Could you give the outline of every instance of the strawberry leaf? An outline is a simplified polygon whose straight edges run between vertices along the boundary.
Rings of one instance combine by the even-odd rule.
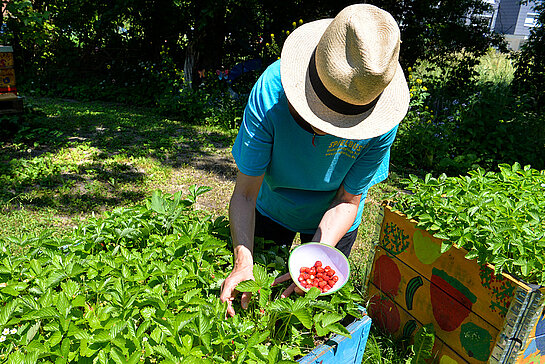
[[[239,283],[236,289],[240,292],[247,292],[256,293],[261,287],[255,281],[251,280],[247,280]]]

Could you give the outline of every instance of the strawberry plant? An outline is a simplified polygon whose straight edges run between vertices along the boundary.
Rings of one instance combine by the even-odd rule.
[[[409,219],[416,219],[419,226],[431,232],[436,237],[443,240],[441,252],[446,252],[453,244],[468,251],[466,258],[475,259],[482,264],[494,264],[496,272],[505,271],[527,282],[545,285],[545,218],[545,172],[516,164],[500,164],[498,172],[486,172],[480,169],[469,172],[467,176],[449,177],[443,174],[436,179],[429,174],[423,179],[411,175],[409,179],[403,181],[410,193],[397,196],[394,208],[406,214]]]
[[[76,229],[69,236],[58,237],[45,234],[34,238],[11,238],[0,241],[0,363],[205,363],[291,363],[316,345],[316,340],[331,333],[350,335],[341,322],[348,315],[359,317],[358,304],[362,300],[349,284],[331,296],[318,298],[320,291],[314,288],[303,297],[279,298],[283,287],[270,285],[276,276],[286,271],[286,267],[278,257],[281,248],[256,254],[255,281],[242,282],[240,288],[254,293],[249,309],[243,310],[234,318],[225,319],[226,307],[219,299],[220,285],[231,268],[233,257],[228,241],[229,230],[227,221],[222,217],[215,219],[193,208],[198,196],[210,189],[192,187],[188,196],[184,198],[180,193],[169,195],[157,192],[142,206],[118,209],[91,220]]]

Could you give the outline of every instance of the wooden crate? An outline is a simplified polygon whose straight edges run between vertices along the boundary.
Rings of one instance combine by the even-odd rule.
[[[13,52],[13,48],[8,46],[0,46],[0,68],[13,68],[14,64]]]
[[[396,336],[411,336],[419,326],[433,323],[436,332],[435,363],[545,363],[545,324],[544,320],[545,288],[527,284],[506,274],[495,276],[491,266],[481,268],[475,261],[465,259],[466,251],[454,247],[441,255],[440,251],[441,241],[425,231],[417,228],[415,222],[385,206],[379,242],[376,248],[371,272],[368,279],[368,287],[371,298],[369,313],[375,323]]]
[[[0,115],[18,114],[23,112],[23,97],[17,96],[13,94],[5,94],[0,96]]]
[[[11,93],[16,95],[17,92],[14,65],[13,48],[9,46],[0,46],[0,94]]]

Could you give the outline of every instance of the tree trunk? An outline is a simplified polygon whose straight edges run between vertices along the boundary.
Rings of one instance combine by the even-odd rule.
[[[221,67],[223,55],[223,47],[225,39],[225,16],[227,9],[227,3],[223,2],[219,3],[211,0],[207,6],[203,6],[197,18],[195,29],[193,33],[186,51],[184,66],[184,76],[186,85],[190,87],[199,85],[202,81],[201,76],[203,72],[213,72]]]

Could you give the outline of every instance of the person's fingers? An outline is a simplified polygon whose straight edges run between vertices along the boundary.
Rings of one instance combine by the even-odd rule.
[[[236,316],[235,315],[235,311],[233,307],[232,302],[239,292],[234,288],[237,287],[232,285],[230,280],[226,279],[222,284],[222,289],[220,295],[220,300],[227,303],[227,310],[226,314],[232,317]]]
[[[302,289],[297,286],[295,286],[294,290],[298,295],[303,296],[305,293]]]
[[[292,283],[287,289],[282,292],[281,297],[282,298],[284,298],[290,296],[294,291],[296,286],[295,283]]]
[[[235,298],[238,293],[238,292],[236,288],[239,282],[234,279],[230,278],[232,277],[227,277],[223,282],[221,286],[220,300],[221,299],[224,303],[227,299],[231,298]]]
[[[281,276],[276,278],[272,284],[272,286],[274,286],[278,284],[286,281],[291,280],[291,277],[289,273],[286,273]]]
[[[235,315],[235,311],[233,307],[232,302],[231,300],[227,300],[227,315],[231,316],[229,317],[234,317]],[[227,316],[226,317],[227,319]]]
[[[252,293],[250,292],[243,292],[242,296],[241,297],[241,306],[243,309],[247,309],[249,304],[250,299],[252,295]]]

